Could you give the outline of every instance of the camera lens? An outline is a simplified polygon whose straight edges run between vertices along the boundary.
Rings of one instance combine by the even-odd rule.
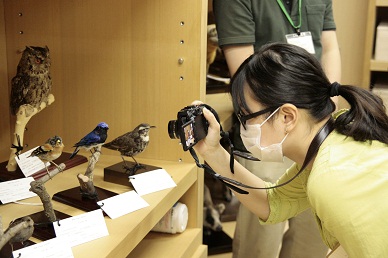
[[[170,138],[173,139],[178,139],[180,138],[178,133],[177,130],[177,125],[178,121],[176,120],[170,120],[168,123],[168,133]]]

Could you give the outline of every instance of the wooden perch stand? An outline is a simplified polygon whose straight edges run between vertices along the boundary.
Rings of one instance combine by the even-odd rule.
[[[22,222],[16,224],[12,226],[11,226],[3,233],[1,217],[0,218],[0,250],[4,247],[6,243],[11,242],[9,243],[13,244],[13,242],[24,241],[31,237],[34,225],[34,221],[29,217],[22,218]]]
[[[81,190],[81,194],[85,197],[92,198],[92,199],[97,197],[97,192],[94,186],[93,179],[94,174],[93,173],[95,166],[99,159],[101,152],[101,146],[97,146],[99,147],[96,147],[94,152],[90,157],[87,169],[86,170],[85,174],[78,174],[77,177],[79,181]]]
[[[47,100],[47,102],[42,102],[39,108],[35,108],[28,104],[20,106],[16,115],[15,131],[13,144],[17,147],[18,143],[17,134],[20,138],[20,145],[23,146],[23,144],[24,132],[27,124],[32,117],[47,107],[47,106],[52,104],[55,100],[54,96],[50,93]],[[10,157],[6,167],[8,171],[15,171],[17,168],[17,163],[15,159],[16,155],[15,150],[11,149]]]
[[[52,205],[51,198],[46,189],[44,185],[46,182],[56,176],[59,172],[64,171],[64,170],[66,166],[62,162],[59,166],[61,170],[57,168],[51,171],[50,174],[47,174],[44,176],[35,181],[30,182],[31,189],[29,190],[37,194],[41,200],[44,208],[44,213],[50,222],[54,222],[57,219]]]

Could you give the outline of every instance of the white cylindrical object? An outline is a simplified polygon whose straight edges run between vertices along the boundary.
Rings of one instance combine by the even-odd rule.
[[[173,234],[182,232],[186,229],[188,220],[188,210],[186,205],[182,203],[178,202],[164,215],[164,217],[154,226],[155,227],[151,230],[157,232],[169,233]]]

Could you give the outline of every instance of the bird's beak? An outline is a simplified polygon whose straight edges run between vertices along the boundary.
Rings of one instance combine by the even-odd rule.
[[[156,126],[150,126],[150,128],[156,128]]]

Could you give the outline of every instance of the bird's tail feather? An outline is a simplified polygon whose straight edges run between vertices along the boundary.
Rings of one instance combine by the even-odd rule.
[[[69,158],[70,159],[71,159],[79,152],[79,148],[77,147],[74,151]]]

